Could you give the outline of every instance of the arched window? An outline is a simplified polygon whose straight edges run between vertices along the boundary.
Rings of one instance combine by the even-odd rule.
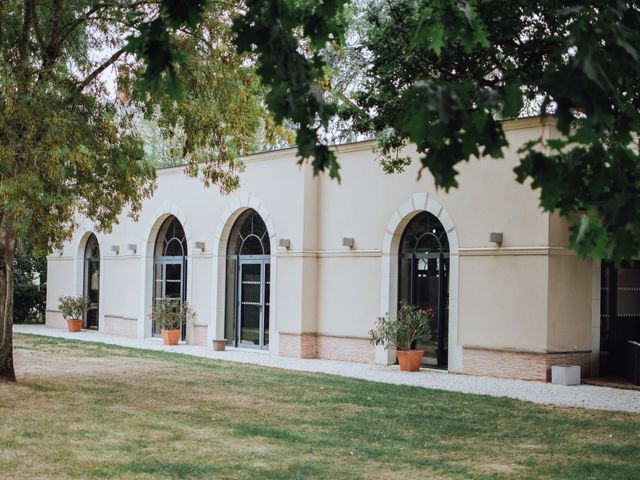
[[[270,239],[265,223],[255,210],[248,209],[239,216],[231,230],[227,247],[226,315],[225,324],[225,336],[233,346],[267,349],[269,344],[270,284]]]
[[[84,328],[89,329],[98,330],[99,326],[99,308],[100,266],[100,251],[98,242],[95,235],[91,234],[86,242],[84,253],[84,267],[83,294],[89,301],[89,307],[85,313],[84,324]]]
[[[164,301],[176,301],[181,302],[186,300],[186,294],[187,280],[186,282],[188,248],[184,230],[179,220],[174,216],[169,216],[162,224],[159,230],[154,249],[154,289],[153,294],[154,304]],[[161,330],[154,324],[152,328],[154,335],[159,335]],[[186,335],[186,324],[182,326],[182,340]]]
[[[227,251],[229,255],[270,255],[270,248],[268,232],[265,223],[257,212],[253,209],[249,209],[242,214],[235,222],[230,235]]]
[[[154,257],[187,257],[187,247],[185,235],[182,225],[176,217],[170,215],[163,223],[159,231],[156,243]]]
[[[418,346],[426,352],[423,364],[445,368],[447,364],[447,350],[448,334],[447,330],[448,314],[448,290],[449,246],[446,232],[438,219],[432,214],[428,212],[422,212],[414,217],[406,227],[401,240],[399,255],[399,300],[424,308],[431,307],[435,315],[432,330],[434,334],[434,340],[431,344]]]

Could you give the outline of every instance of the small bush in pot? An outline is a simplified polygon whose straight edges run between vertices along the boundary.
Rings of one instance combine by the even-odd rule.
[[[167,299],[156,304],[150,316],[160,330],[165,345],[177,345],[180,338],[182,324],[191,322],[196,316],[195,312],[191,309],[188,303],[173,299]]]
[[[386,348],[392,347],[396,349],[401,371],[418,371],[425,351],[413,349],[415,345],[423,345],[431,342],[433,338],[431,325],[434,318],[434,313],[431,307],[424,309],[402,301],[399,308],[395,319],[390,319],[389,316],[379,317],[373,330],[369,332],[371,342],[376,345],[382,345]]]
[[[83,317],[90,304],[89,300],[83,296],[73,297],[75,296],[61,296],[59,299],[59,303],[58,307],[60,311],[67,323],[68,329],[71,332],[80,332],[83,324]]]

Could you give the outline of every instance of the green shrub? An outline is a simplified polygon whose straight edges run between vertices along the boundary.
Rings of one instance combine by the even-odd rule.
[[[83,296],[76,297],[70,296],[61,296],[59,299],[59,303],[58,307],[65,319],[81,319],[88,308],[90,304],[89,300]]]
[[[29,245],[21,241],[16,251],[13,274],[14,288],[13,323],[44,323],[46,303],[46,257],[34,255]]]
[[[434,313],[431,307],[424,309],[410,305],[402,301],[399,308],[396,319],[392,320],[387,316],[379,317],[375,325],[374,329],[369,332],[371,343],[402,351],[411,350],[415,344],[426,344],[433,341],[433,336],[431,326],[434,317]]]
[[[180,329],[182,324],[186,322],[187,323],[195,319],[196,315],[187,302],[182,302],[175,299],[167,299],[169,300],[160,301],[155,305],[150,317],[160,329],[169,330],[175,330]]]

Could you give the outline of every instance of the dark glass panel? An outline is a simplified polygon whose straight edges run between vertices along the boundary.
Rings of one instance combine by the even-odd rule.
[[[260,341],[259,335],[260,331],[260,309],[259,305],[248,305],[243,303],[240,307],[241,311],[240,343],[246,345],[259,345]]]
[[[416,345],[416,348],[425,350],[425,356],[424,363],[436,366],[438,363],[438,333],[439,335],[438,320],[439,290],[439,262],[437,258],[417,258],[415,264],[416,271],[415,278],[415,301],[412,303],[423,308],[431,307],[434,311],[434,317],[431,323],[431,328],[433,335],[433,340],[426,344],[420,345]]]
[[[243,302],[260,303],[260,283],[259,280],[256,284],[245,282],[244,281],[242,287],[243,289]]]
[[[436,234],[430,232],[424,234],[418,239],[413,251],[417,253],[438,253],[442,250],[442,246],[440,240]]]
[[[89,237],[85,246],[84,259],[84,277],[83,294],[89,301],[89,306],[85,314],[85,328],[98,330],[99,326],[99,289],[100,267],[100,253],[96,236],[92,234]]]
[[[230,344],[235,344],[236,338],[236,299],[237,277],[237,262],[235,257],[228,257],[227,262],[226,276],[225,317],[225,337]]]
[[[244,238],[254,233],[254,216],[253,210],[247,210],[238,220],[236,227],[238,230],[241,237]]]
[[[166,280],[176,281],[180,281],[182,278],[182,264],[166,264],[165,269]]]
[[[99,261],[93,259],[89,259],[86,264],[87,274],[86,280],[87,282],[85,293],[89,301],[89,307],[86,314],[86,328],[91,329],[98,329],[99,301]]]
[[[84,255],[85,259],[99,259],[100,256],[99,245],[95,236],[96,235],[91,234],[88,239],[85,248],[85,253]]]
[[[264,347],[268,349],[269,341],[269,329],[270,299],[270,264],[266,262],[265,267],[265,277],[264,308]]]
[[[411,291],[412,281],[412,257],[405,258],[404,256],[399,259],[399,301],[405,301],[409,303],[413,303],[413,296]]]
[[[165,284],[165,293],[164,298],[171,298],[180,299],[182,295],[181,285],[181,281],[171,281],[167,280]]]
[[[243,276],[241,281],[242,283],[242,302],[246,302],[260,304],[261,298],[260,299],[261,277],[261,264],[257,263],[255,264],[246,264],[242,265]]]
[[[242,255],[263,255],[264,253],[262,244],[259,238],[253,235],[246,237],[241,247],[239,254]]]
[[[164,256],[184,256],[183,250],[183,246],[180,240],[176,238],[171,238],[168,242],[165,247]]]

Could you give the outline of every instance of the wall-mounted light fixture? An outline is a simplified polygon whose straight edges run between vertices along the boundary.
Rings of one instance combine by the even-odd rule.
[[[59,249],[58,251],[58,255],[61,256],[63,255],[63,249]]]
[[[118,255],[120,250],[120,247],[117,245],[112,245],[111,247],[111,251],[116,255]]]
[[[354,238],[352,237],[344,237],[342,240],[342,245],[346,247],[353,248],[354,246]]]
[[[291,248],[290,247],[290,239],[282,238],[280,239],[279,240],[279,247],[287,249]]]
[[[128,250],[135,254],[137,251],[137,244],[128,244],[127,249],[128,247]]]
[[[490,232],[489,235],[489,242],[496,243],[499,245],[502,244],[503,240],[503,233],[501,232]]]
[[[205,242],[201,241],[197,241],[194,243],[195,249],[201,250],[199,251],[203,252],[205,251]]]

